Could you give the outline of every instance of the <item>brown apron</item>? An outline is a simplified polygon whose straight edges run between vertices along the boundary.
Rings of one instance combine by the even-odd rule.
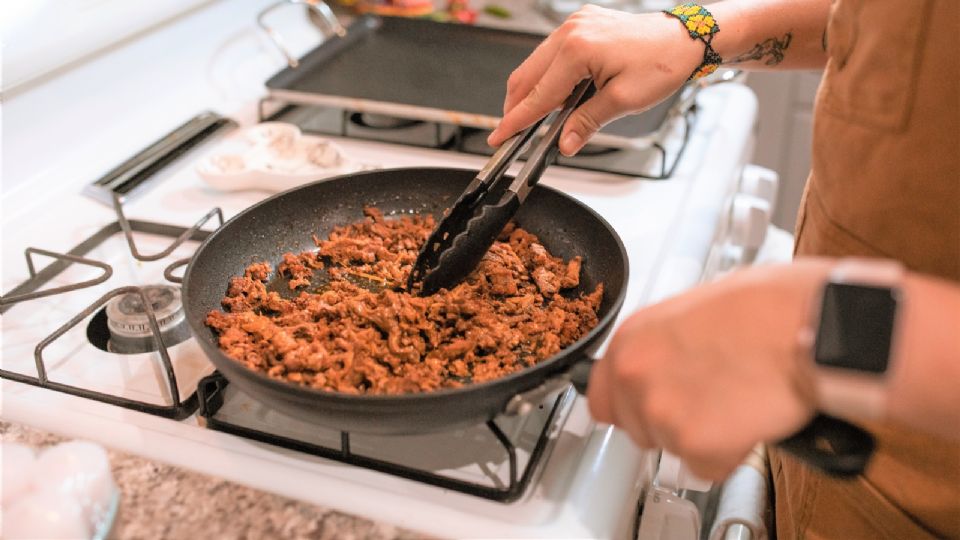
[[[960,38],[960,3],[956,0],[837,0],[833,5],[827,31],[829,62],[816,100],[812,168],[797,223],[796,255],[889,257],[899,259],[911,270],[960,282]],[[809,538],[960,538],[960,444],[898,426],[867,424],[878,440],[878,450],[865,474],[848,482],[825,477],[779,451],[771,450],[771,472],[774,481],[777,534],[780,539]]]

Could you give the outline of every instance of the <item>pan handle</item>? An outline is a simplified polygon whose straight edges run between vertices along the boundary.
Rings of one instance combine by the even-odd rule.
[[[875,449],[875,441],[872,435],[860,428],[843,420],[823,414],[817,414],[806,426],[791,436],[776,443],[778,447],[811,466],[831,476],[839,478],[849,478],[863,473]],[[563,376],[580,394],[585,395],[589,381],[590,371],[595,361],[587,355],[574,362]]]
[[[562,373],[553,376],[547,379],[539,385],[529,390],[514,395],[506,404],[503,412],[507,415],[521,415],[526,414],[543,402],[547,395],[569,385],[573,386],[581,395],[585,395],[590,372],[595,360],[589,356],[585,355],[579,358]]]
[[[586,396],[587,388],[589,383],[590,373],[596,360],[588,355],[584,356],[571,365],[567,373],[570,382],[577,392],[582,395]]]

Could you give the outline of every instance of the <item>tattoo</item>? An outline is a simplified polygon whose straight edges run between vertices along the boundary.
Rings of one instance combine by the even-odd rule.
[[[750,50],[736,57],[729,62],[733,64],[766,59],[764,63],[769,66],[775,66],[783,61],[785,52],[792,40],[792,33],[787,32],[782,39],[770,38],[762,42],[757,44]]]

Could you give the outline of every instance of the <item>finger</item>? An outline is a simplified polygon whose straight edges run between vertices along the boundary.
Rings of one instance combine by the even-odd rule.
[[[612,402],[610,399],[610,379],[604,365],[605,360],[600,360],[593,367],[591,371],[587,393],[588,405],[592,417],[599,422],[606,423],[613,423],[613,415]]]
[[[612,397],[614,414],[614,424],[626,431],[638,447],[645,448],[655,448],[661,446],[654,433],[650,430],[645,413],[640,403],[642,390],[630,387],[628,390],[615,393]]]
[[[619,340],[615,337],[605,358],[595,364],[591,374],[588,396],[591,413],[598,421],[614,424],[624,430],[639,447],[652,448],[657,446],[656,438],[652,436],[646,425],[642,412],[638,406],[635,399],[639,393],[636,388],[629,387],[630,381],[616,375],[614,368],[615,359],[619,353]]]
[[[718,482],[725,480],[744,460],[749,452],[745,452],[734,455],[729,454],[705,453],[701,455],[691,456],[681,456],[690,471],[700,479]]]
[[[628,335],[627,331],[635,315],[633,315],[615,332],[603,357],[595,362],[591,370],[587,394],[589,408],[592,415],[596,420],[606,423],[613,423],[614,419],[613,412],[613,404],[611,397],[616,385],[624,382],[615,375],[615,362],[623,348]]]
[[[559,29],[549,35],[511,74],[507,82],[507,90],[503,107],[503,114],[507,114],[511,110],[527,95],[541,78],[554,60],[564,36],[563,30]]]
[[[605,125],[629,112],[627,102],[623,95],[622,85],[610,82],[601,89],[591,98],[573,112],[565,124],[561,136],[559,146],[560,152],[566,156],[575,155],[585,145],[587,141]]]
[[[516,106],[505,115],[497,127],[488,138],[488,143],[492,146],[498,146],[515,133],[529,126],[561,105],[570,94],[575,86],[588,74],[585,69],[577,69],[566,60],[558,57],[548,68],[542,77]]]

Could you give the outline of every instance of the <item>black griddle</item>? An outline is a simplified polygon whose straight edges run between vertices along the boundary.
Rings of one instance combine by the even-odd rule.
[[[360,99],[380,103],[406,105],[465,114],[451,122],[474,127],[485,127],[471,124],[470,114],[500,118],[508,75],[545,39],[542,35],[409,18],[364,16],[352,22],[345,37],[329,39],[305,55],[297,68],[286,68],[267,81],[268,91],[283,101],[310,105],[312,97],[323,96]],[[603,129],[602,133],[625,138],[639,137],[658,131],[679,94],[675,94],[650,110],[615,121]]]

